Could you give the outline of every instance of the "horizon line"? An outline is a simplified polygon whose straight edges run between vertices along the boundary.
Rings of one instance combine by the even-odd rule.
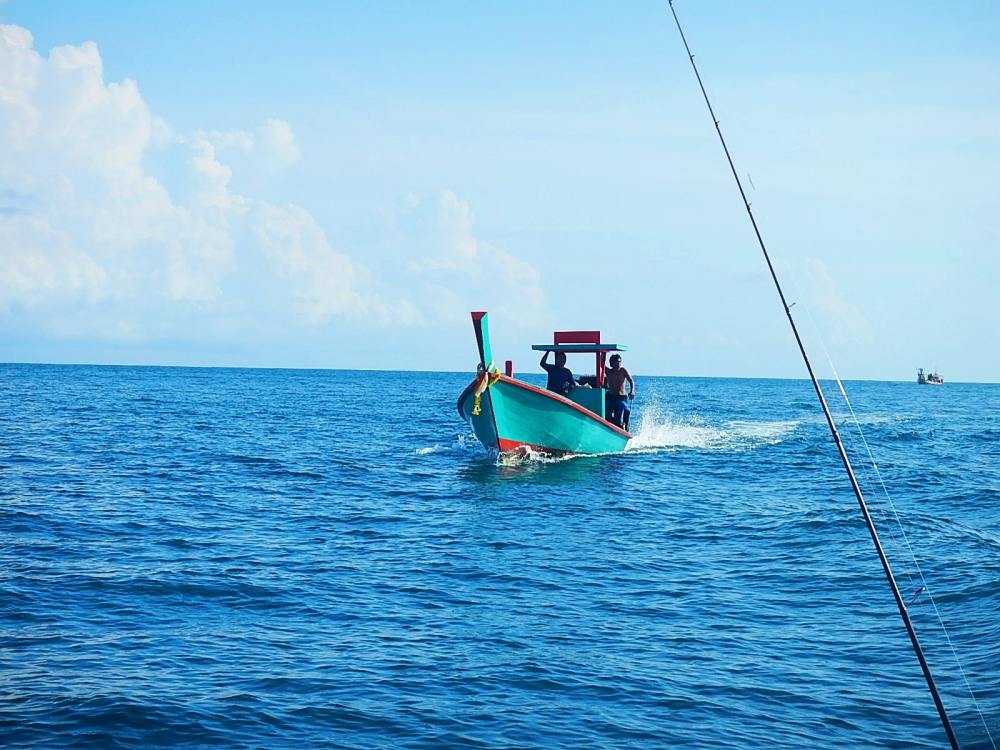
[[[332,367],[274,366],[230,365],[193,365],[114,363],[58,362],[0,362],[0,366],[75,367],[146,368],[237,370],[323,371],[338,372],[393,372],[416,373],[451,374],[475,373],[465,370],[397,369],[372,367],[366,368]],[[636,373],[636,377],[696,379],[769,380],[810,382],[808,377],[770,376],[694,375]],[[889,380],[874,378],[841,378],[842,382],[916,383],[916,380]],[[944,385],[952,384],[999,385],[999,381],[964,381],[953,380],[945,381]],[[514,375],[545,375],[541,372],[521,372]],[[836,382],[834,377],[819,377],[818,380]]]

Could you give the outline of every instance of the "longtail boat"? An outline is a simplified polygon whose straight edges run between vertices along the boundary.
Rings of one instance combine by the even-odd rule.
[[[512,361],[508,360],[504,372],[500,371],[493,359],[486,312],[471,312],[479,353],[479,363],[476,376],[460,395],[456,404],[458,412],[470,425],[478,440],[488,449],[503,454],[534,451],[549,455],[610,453],[623,451],[633,435],[605,419],[605,362],[608,352],[625,351],[628,347],[600,342],[600,331],[563,331],[553,333],[553,343],[533,345],[532,350],[595,355],[595,375],[588,380],[593,387],[574,387],[566,397],[514,378]]]

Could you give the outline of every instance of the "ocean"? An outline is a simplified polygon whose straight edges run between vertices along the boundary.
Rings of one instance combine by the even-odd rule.
[[[0,365],[0,744],[9,747],[112,748],[942,748],[946,739],[849,485],[808,381],[639,377],[631,450],[617,455],[498,462],[478,445],[453,405],[472,373]],[[858,460],[859,476],[963,748],[990,748],[1000,734],[1000,386],[953,383],[931,388],[911,382],[854,382],[846,384],[891,503],[869,463]],[[832,387],[827,390],[854,458],[864,452]]]

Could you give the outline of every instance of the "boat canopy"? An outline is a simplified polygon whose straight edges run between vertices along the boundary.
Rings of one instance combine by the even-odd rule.
[[[605,379],[605,371],[607,352],[627,351],[627,346],[610,343],[601,343],[601,336],[600,331],[557,331],[553,333],[553,344],[533,344],[532,349],[537,351],[571,353],[588,353],[595,354],[595,376],[594,381],[597,388],[603,388]]]

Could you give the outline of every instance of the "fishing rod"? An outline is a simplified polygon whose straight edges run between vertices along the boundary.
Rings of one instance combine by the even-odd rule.
[[[944,729],[953,750],[961,750],[908,613],[907,608],[896,581],[859,484],[832,415],[812,366],[788,304],[732,158],[685,35],[672,0],[667,1],[721,144],[772,279],[838,451],[895,600],[901,618],[908,634]]]

